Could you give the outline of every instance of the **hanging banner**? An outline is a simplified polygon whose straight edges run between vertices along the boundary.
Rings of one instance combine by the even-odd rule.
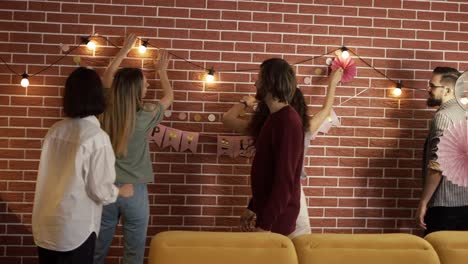
[[[159,146],[157,147],[161,147],[161,146],[165,132],[167,128],[166,126],[158,124],[160,125],[155,126],[149,135],[149,140],[150,142],[154,142]]]
[[[182,136],[182,131],[177,129],[169,128],[167,128],[165,134],[162,148],[165,148],[169,146],[172,146],[174,150],[179,151],[179,148]]]
[[[181,144],[180,151],[182,152],[188,149],[193,153],[195,153],[197,152],[197,148],[199,136],[199,134],[195,132],[187,132],[183,131],[182,134]]]

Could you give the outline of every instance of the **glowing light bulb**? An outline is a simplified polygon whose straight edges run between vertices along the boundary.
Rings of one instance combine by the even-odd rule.
[[[142,54],[146,52],[148,44],[149,44],[148,41],[142,41],[141,45],[139,47],[139,52]]]
[[[395,96],[399,96],[403,93],[402,92],[401,88],[394,88],[392,92],[393,95]]]
[[[96,48],[96,43],[93,41],[88,41],[86,45],[89,50],[95,50]]]
[[[350,55],[348,51],[346,50],[344,51],[343,51],[341,55],[343,59],[345,59],[349,58]]]
[[[22,75],[22,79],[20,83],[21,86],[25,88],[27,88],[29,85],[28,74],[24,73]]]
[[[214,79],[214,71],[215,73],[214,69],[209,69],[207,74],[205,78],[206,81],[210,83],[214,81],[215,77]]]

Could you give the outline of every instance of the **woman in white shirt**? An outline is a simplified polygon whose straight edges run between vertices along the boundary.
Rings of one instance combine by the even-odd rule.
[[[105,109],[105,102],[101,80],[97,73],[93,70],[81,67],[72,72],[66,81],[63,101],[64,107],[64,112],[67,118],[53,125],[44,139],[37,179],[32,219],[32,225],[34,240],[38,247],[39,263],[92,263],[96,237],[99,231],[101,214],[103,205],[114,202],[118,195],[126,197],[133,195],[133,189],[129,186],[119,189],[114,185],[115,175],[114,163],[115,157],[108,135],[100,128],[100,124],[96,116],[102,113]]]

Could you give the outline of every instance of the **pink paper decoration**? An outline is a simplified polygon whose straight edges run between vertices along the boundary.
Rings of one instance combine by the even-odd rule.
[[[465,187],[468,187],[468,120],[465,120],[445,130],[443,135],[440,139],[437,152],[438,160],[442,173],[449,180],[455,184]]]
[[[157,125],[151,132],[149,135],[149,138],[150,142],[154,142],[159,146],[157,147],[161,147],[161,146],[165,132],[167,128],[166,126],[162,125]]]
[[[341,81],[343,83],[351,81],[356,75],[357,70],[356,67],[354,60],[353,61],[351,57],[344,59],[340,56],[336,57],[331,64],[331,70],[335,70],[341,67],[343,69],[343,73]]]
[[[166,148],[167,146],[171,146],[175,149],[173,150],[179,151],[179,146],[181,141],[182,135],[182,131],[180,130],[175,129],[171,128],[167,128],[166,131],[164,138],[163,144],[163,148]]]
[[[197,148],[199,136],[199,134],[194,132],[185,132],[185,130],[182,134],[181,144],[180,151],[182,152],[188,149],[193,153],[195,153],[197,152]]]

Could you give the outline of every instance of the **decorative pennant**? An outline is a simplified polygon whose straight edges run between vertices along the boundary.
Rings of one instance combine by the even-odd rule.
[[[182,134],[181,144],[180,151],[182,152],[188,149],[193,153],[195,153],[197,152],[197,148],[199,136],[199,134],[194,132],[185,132],[185,130]]]
[[[163,144],[162,148],[166,148],[167,146],[171,146],[175,149],[173,150],[179,151],[179,147],[182,137],[182,131],[177,129],[169,128],[167,128],[163,142]]]
[[[356,75],[357,71],[356,66],[354,60],[350,57],[349,57],[345,59],[341,56],[338,56],[338,57],[334,59],[330,66],[331,69],[334,70],[341,68],[343,69],[343,74],[341,80],[342,83],[348,82],[352,80],[353,80]]]
[[[166,126],[160,124],[155,127],[154,127],[152,131],[149,135],[149,138],[150,142],[154,142],[159,146],[157,147],[161,147],[161,146],[165,132],[166,132],[167,128]]]
[[[232,158],[237,156],[238,155],[239,155],[240,148],[240,144],[239,137],[237,136],[218,136],[217,153],[218,156],[225,155],[232,157]]]
[[[244,136],[245,137],[241,137],[239,141],[239,156],[250,158],[254,156],[255,152],[255,150],[254,141],[252,137]]]

